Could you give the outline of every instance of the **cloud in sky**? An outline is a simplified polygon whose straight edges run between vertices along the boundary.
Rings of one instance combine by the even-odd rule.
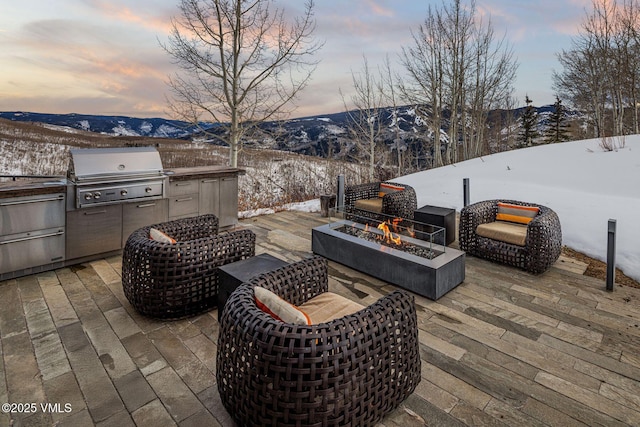
[[[168,90],[165,81],[176,69],[159,44],[167,40],[171,17],[178,13],[179,0],[68,0],[61,2],[31,1],[8,2],[0,15],[0,61],[3,71],[0,81],[0,110],[19,110],[155,116],[165,114]],[[384,0],[322,0],[315,2],[316,35],[326,43],[318,55],[321,60],[310,84],[297,102],[296,116],[337,112],[345,108],[338,90],[348,93],[351,89],[351,71],[357,72],[362,66],[362,56],[366,56],[371,66],[378,66],[387,55],[395,65],[402,46],[412,44],[411,32],[424,22],[428,6],[441,7],[442,0],[420,2]],[[504,35],[513,46],[520,65],[516,89],[520,101],[527,92],[536,103],[553,103],[550,76],[552,68],[556,66],[555,53],[567,47],[591,0],[543,0],[537,1],[477,0],[477,7],[484,20],[489,15],[498,37]],[[291,17],[300,14],[302,0],[279,0],[274,4],[284,8]]]

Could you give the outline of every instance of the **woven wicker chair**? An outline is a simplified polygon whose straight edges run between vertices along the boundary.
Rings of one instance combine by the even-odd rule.
[[[560,255],[562,243],[562,235],[560,222],[556,213],[548,207],[530,203],[508,200],[489,200],[476,203],[463,208],[460,215],[459,232],[459,240],[460,248],[469,254],[493,261],[517,267],[534,274],[539,274],[550,268]],[[539,212],[528,225],[525,246],[520,246],[476,235],[477,226],[481,224],[495,221],[498,209],[498,202],[514,204],[525,206],[536,206],[540,208]]]
[[[346,218],[351,219],[355,217],[369,218],[379,221],[383,221],[389,217],[395,217],[413,220],[415,210],[417,209],[417,200],[415,190],[409,185],[390,182],[386,183],[396,186],[404,187],[404,191],[400,191],[388,193],[382,197],[382,215],[379,215],[375,212],[356,208],[355,204],[357,200],[366,199],[375,199],[379,198],[380,186],[381,182],[374,182],[348,186],[345,189],[345,202],[344,200]]]
[[[131,304],[138,312],[155,318],[180,318],[200,313],[211,309],[216,306],[219,283],[218,267],[233,262],[254,256],[255,252],[255,234],[248,230],[240,230],[228,233],[218,234],[218,218],[213,215],[204,215],[199,217],[180,219],[138,229],[130,235],[123,250],[122,265],[122,281],[124,293]],[[178,240],[175,244],[158,242],[149,238],[149,233],[151,226]]]
[[[355,313],[326,323],[298,326],[278,321],[255,306],[254,286],[265,287],[295,305],[300,305],[317,295],[328,291],[327,260],[315,256],[257,277],[239,287],[229,298],[221,318],[216,370],[219,394],[225,407],[239,426],[371,426],[397,407],[415,389],[421,378],[421,372],[416,311],[413,297],[403,291],[394,291],[368,307]]]

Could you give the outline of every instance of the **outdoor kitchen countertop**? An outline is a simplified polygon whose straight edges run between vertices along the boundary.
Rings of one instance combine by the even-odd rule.
[[[191,167],[167,169],[163,172],[168,176],[170,180],[181,180],[194,179],[208,177],[214,177],[231,176],[244,175],[246,171],[244,169],[234,168],[226,166],[205,166],[201,167]]]
[[[0,177],[0,198],[3,199],[7,198],[27,196],[47,194],[66,193],[67,182],[66,178],[61,178],[47,177],[43,178],[27,177],[19,177],[14,180],[12,178]]]

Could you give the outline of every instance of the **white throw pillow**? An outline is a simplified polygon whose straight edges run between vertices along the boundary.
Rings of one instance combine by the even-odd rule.
[[[172,238],[163,232],[154,228],[150,228],[150,238],[155,241],[161,242],[162,243],[175,244],[176,240]]]

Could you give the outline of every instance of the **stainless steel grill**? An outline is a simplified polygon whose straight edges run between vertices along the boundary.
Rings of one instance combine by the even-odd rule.
[[[112,204],[123,202],[159,199],[163,197],[166,177],[163,173],[163,167],[158,151],[152,147],[124,147],[114,148],[70,149],[71,158],[68,173],[68,177],[75,190],[72,194],[75,196],[75,208]]]

